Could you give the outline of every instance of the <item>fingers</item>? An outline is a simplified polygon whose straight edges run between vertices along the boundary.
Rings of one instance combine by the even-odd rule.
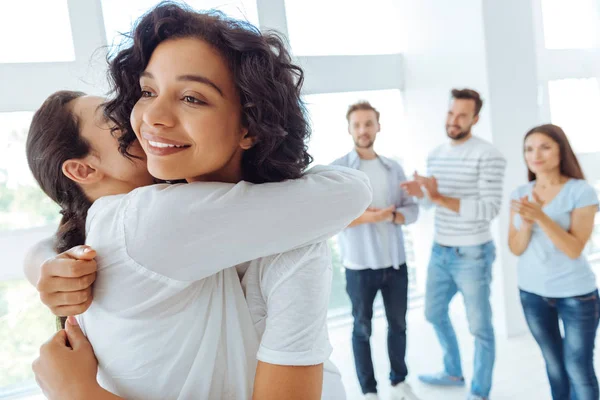
[[[87,289],[77,291],[69,292],[40,292],[40,298],[44,304],[50,307],[65,306],[76,305],[81,304],[88,300],[92,295],[92,288],[88,287]]]
[[[47,260],[42,264],[41,271],[43,277],[54,277],[73,278],[77,278],[94,273],[97,269],[97,265],[95,260],[75,260],[71,258],[61,258],[59,256]]]
[[[78,323],[76,318],[73,316],[68,316],[66,326],[66,331],[70,345],[73,350],[78,350],[91,345],[83,333]]]
[[[82,314],[89,309],[90,305],[91,306],[93,299],[91,295],[86,301],[80,304],[65,305],[53,306],[49,306],[52,313],[57,316],[61,316],[78,315]]]
[[[96,256],[96,252],[90,246],[84,245],[80,245],[72,248],[60,254],[59,257],[66,258],[66,257],[77,260],[93,260]]]
[[[52,346],[57,346],[55,345],[63,346],[67,347],[67,334],[65,330],[60,330],[43,345],[42,344],[42,348],[48,349]]]
[[[36,286],[38,291],[42,293],[69,292],[74,292],[84,290],[90,288],[96,278],[96,272],[76,278],[68,278],[56,277],[54,276],[41,278]]]

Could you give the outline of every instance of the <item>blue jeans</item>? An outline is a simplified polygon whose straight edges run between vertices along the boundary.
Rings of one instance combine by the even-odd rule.
[[[390,380],[393,386],[404,381],[408,373],[405,361],[406,343],[406,321],[408,280],[407,267],[404,263],[398,270],[391,267],[377,270],[368,269],[364,270],[356,270],[346,269],[346,289],[352,304],[352,314],[354,318],[352,341],[356,370],[363,393],[377,393],[377,387],[371,353],[370,341],[374,299],[378,291],[381,290],[388,326],[387,346],[391,369]]]
[[[492,321],[492,313],[490,301],[490,285],[492,277],[491,268],[496,256],[494,243],[490,241],[482,245],[455,247],[448,247],[434,244],[428,270],[425,301],[425,317],[433,325],[443,351],[445,373],[457,377],[463,377],[459,347],[455,332],[448,314],[449,303],[458,291],[463,295],[470,332],[475,338],[474,375],[470,393],[483,397],[488,397],[491,389],[493,368],[495,359],[495,339]]]
[[[521,301],[529,329],[540,347],[545,361],[552,394],[554,400],[598,400],[600,396],[599,386],[594,369],[593,359],[595,338],[599,320],[600,310],[600,302],[597,290],[591,293],[581,296],[565,298],[548,298],[520,290]],[[563,321],[564,337],[560,334],[559,319]]]

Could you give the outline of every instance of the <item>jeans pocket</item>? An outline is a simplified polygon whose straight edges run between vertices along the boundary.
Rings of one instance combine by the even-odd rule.
[[[598,299],[598,291],[595,291],[584,295],[578,296],[574,296],[573,298],[581,302],[590,302],[597,301]]]

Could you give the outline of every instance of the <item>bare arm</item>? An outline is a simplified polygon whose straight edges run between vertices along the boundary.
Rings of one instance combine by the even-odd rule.
[[[434,199],[430,200],[436,205],[441,207],[446,208],[456,213],[460,213],[461,203],[461,199],[447,196],[440,195],[439,197],[434,200]]]
[[[413,197],[402,189],[402,183],[407,182],[407,179],[403,169],[399,164],[395,164],[397,169],[399,189],[397,187],[397,196],[399,196],[399,201],[397,202],[397,206],[395,210],[395,217],[393,221],[396,224],[404,224],[408,225],[414,223],[418,219],[419,211],[419,206]]]
[[[580,257],[585,247],[591,236],[594,225],[594,217],[598,207],[599,206],[595,205],[574,209],[571,216],[572,217],[570,230],[566,231],[545,214],[537,221],[540,227],[556,247],[572,259],[576,259]]]
[[[384,209],[380,209],[370,208],[366,210],[363,214],[349,224],[348,227],[352,227],[357,226],[362,224],[373,223],[377,223],[381,222],[388,221],[392,222],[393,218],[394,206],[391,206]]]
[[[252,400],[278,400],[282,399],[291,400],[320,400],[322,395],[323,375],[323,364],[311,366],[288,366],[271,364],[259,361],[257,368]]]
[[[99,400],[116,400],[123,399],[101,388],[96,379],[97,369],[97,362],[91,345],[77,324],[75,318],[69,317],[65,330],[61,330],[40,348],[40,355],[33,363],[32,368],[35,374],[36,381],[46,397],[50,400],[78,400],[82,399]]]
[[[516,213],[514,210],[511,210],[510,218],[509,235],[509,239],[508,241],[510,250],[514,255],[519,256],[524,253],[528,246],[532,234],[532,230],[533,224],[529,222],[523,221],[520,229],[517,229],[514,225],[513,220]]]

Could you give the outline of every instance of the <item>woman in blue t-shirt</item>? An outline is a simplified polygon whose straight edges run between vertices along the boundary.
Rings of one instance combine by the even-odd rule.
[[[518,256],[518,279],[522,306],[530,330],[541,349],[546,363],[553,399],[598,400],[600,395],[593,364],[594,343],[599,320],[600,306],[595,276],[586,258],[582,253],[593,231],[595,214],[598,210],[598,197],[592,186],[585,181],[583,172],[564,132],[560,127],[548,124],[533,128],[524,137],[524,155],[528,169],[529,183],[518,188],[512,194],[509,245],[511,252]],[[559,327],[559,318],[563,322],[564,336]]]

